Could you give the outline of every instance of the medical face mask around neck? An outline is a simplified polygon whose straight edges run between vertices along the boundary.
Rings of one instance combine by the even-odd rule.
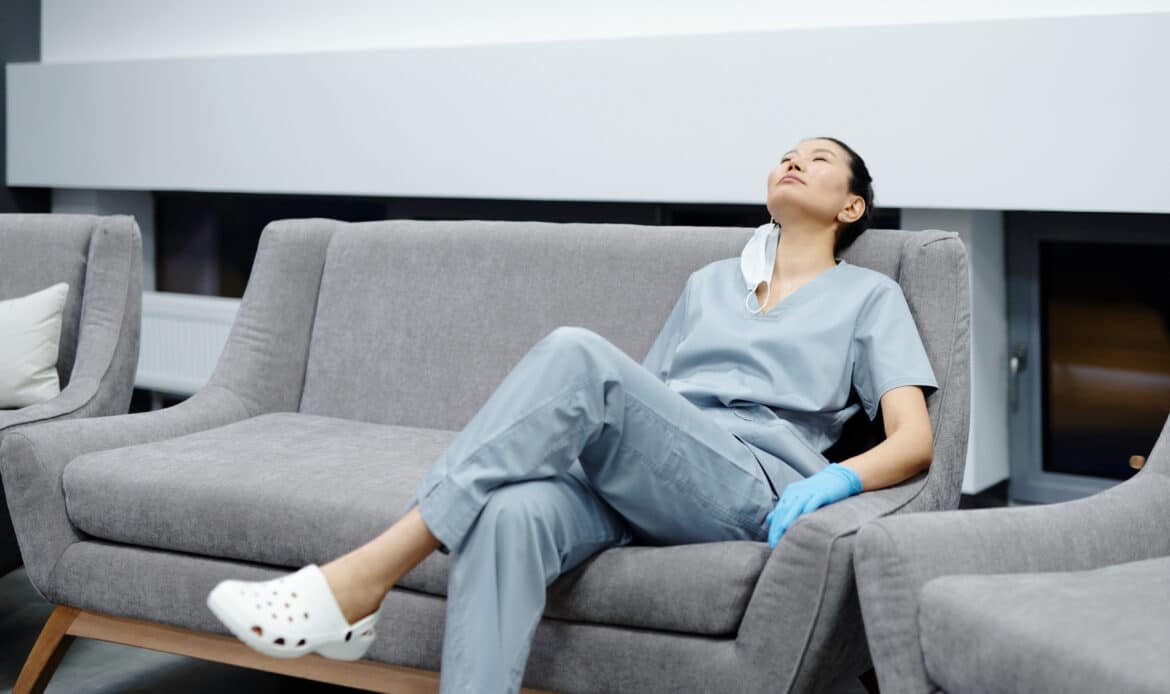
[[[745,306],[750,313],[756,314],[762,311],[770,296],[772,274],[774,267],[776,249],[781,227],[773,221],[757,227],[741,253],[740,266],[747,290],[745,297]],[[765,283],[766,294],[764,300],[753,309],[751,301],[757,287],[761,282]]]

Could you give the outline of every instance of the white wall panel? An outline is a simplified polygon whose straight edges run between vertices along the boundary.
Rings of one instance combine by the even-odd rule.
[[[1163,86],[1170,60],[1170,14],[1023,20],[305,54],[98,63],[9,65],[8,182],[30,186],[589,200],[761,203],[764,176],[779,154],[803,136],[837,134],[865,155],[875,175],[879,204],[918,208],[1074,210],[1170,212],[1162,168],[1170,153],[1164,122],[1170,95]]]
[[[591,0],[507,0],[491,3],[480,0],[447,0],[441,3],[413,0],[104,0],[42,0],[42,62],[66,62],[375,49],[407,46],[487,44],[642,36],[657,36],[830,27],[905,24],[1156,12],[1170,9],[1168,0],[882,0],[823,0],[802,3],[771,0]]]

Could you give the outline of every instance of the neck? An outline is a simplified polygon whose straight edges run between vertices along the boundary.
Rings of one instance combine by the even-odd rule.
[[[798,278],[815,275],[835,265],[834,249],[836,224],[826,225],[796,221],[781,224],[782,230],[778,241],[775,266],[773,272],[774,279],[783,276],[787,278]]]

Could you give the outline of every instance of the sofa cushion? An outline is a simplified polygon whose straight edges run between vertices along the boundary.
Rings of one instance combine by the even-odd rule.
[[[448,431],[373,424],[311,415],[285,413],[267,415],[167,441],[88,454],[70,462],[62,477],[70,519],[80,530],[101,539],[139,546],[288,567],[324,562],[372,538],[399,517],[428,467],[456,434]],[[613,547],[591,558],[550,585],[546,616],[581,621],[713,635],[734,633],[769,552],[765,543],[729,542],[663,547]],[[399,587],[444,596],[450,557],[436,552],[400,581]]]
[[[950,694],[966,692],[1165,692],[1170,682],[1170,663],[1164,652],[1170,631],[1170,557],[1130,563],[1089,571],[1030,574],[943,577],[930,581],[922,589],[919,618],[926,668],[932,680]]]

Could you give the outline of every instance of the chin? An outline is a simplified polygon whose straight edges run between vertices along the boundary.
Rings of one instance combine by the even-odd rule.
[[[779,220],[784,212],[789,209],[804,207],[798,201],[798,197],[790,194],[788,191],[781,189],[773,192],[768,198],[766,206],[774,219]]]

